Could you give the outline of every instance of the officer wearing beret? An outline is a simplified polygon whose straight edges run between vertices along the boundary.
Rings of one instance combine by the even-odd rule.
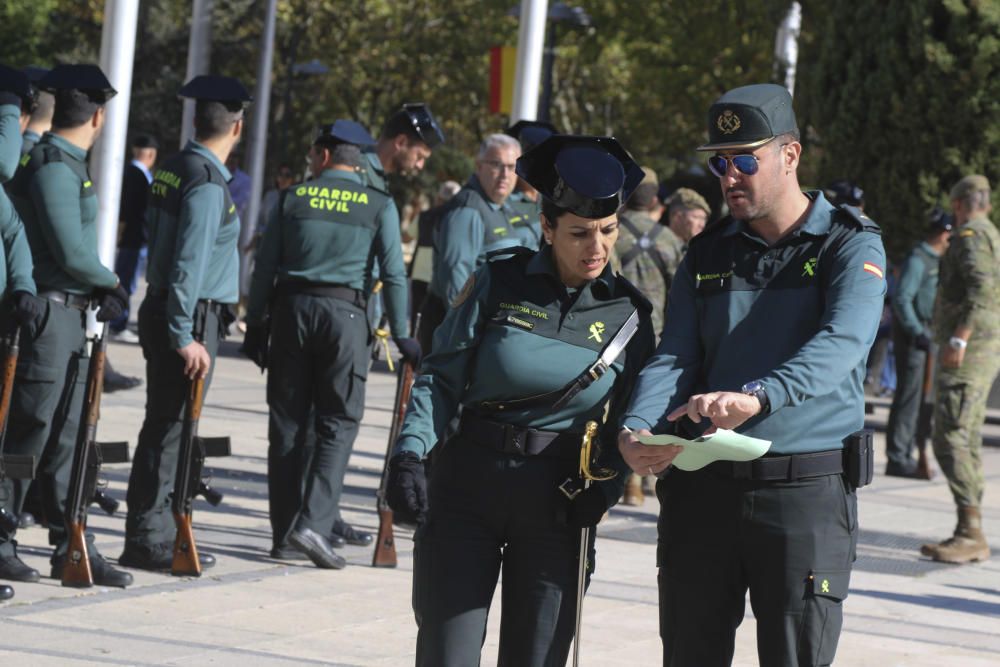
[[[390,465],[387,499],[399,519],[422,524],[416,534],[413,592],[414,611],[419,626],[416,665],[478,665],[491,600],[501,571],[504,579],[499,664],[530,667],[565,663],[573,635],[580,527],[595,525],[620,496],[626,469],[614,446],[618,420],[635,376],[654,346],[648,303],[626,280],[612,274],[608,261],[618,231],[617,210],[642,178],[641,170],[613,138],[554,135],[518,160],[517,173],[542,194],[545,245],[537,252],[517,247],[496,255],[470,277],[435,336],[433,350],[422,365]],[[559,492],[560,483],[578,476],[582,431],[590,419],[602,423],[602,463],[619,471],[617,478],[597,483],[570,499]],[[445,427],[462,407],[459,431],[436,453],[429,488],[425,488],[421,461],[445,433]],[[602,375],[598,356],[613,344],[617,352]],[[616,335],[625,328],[631,338]]]
[[[922,401],[926,398],[923,394],[925,368],[931,348],[932,337],[931,324],[935,297],[937,292],[940,260],[948,246],[953,225],[953,217],[936,206],[929,214],[928,226],[924,240],[914,248],[903,264],[892,303],[893,319],[893,349],[897,380],[886,432],[887,454],[886,475],[912,478],[918,476],[917,463],[913,458]]]
[[[85,339],[86,311],[94,300],[100,305],[96,318],[103,323],[121,314],[128,296],[115,274],[101,264],[97,251],[97,199],[85,160],[104,123],[104,104],[116,93],[97,65],[58,65],[43,78],[39,86],[54,93],[55,107],[52,127],[23,159],[8,191],[24,224],[34,263],[34,278],[44,315],[22,329],[17,377],[12,398],[6,443],[11,452],[32,455],[39,459],[41,492],[49,521],[49,541],[55,548],[52,558],[52,578],[61,578],[67,547],[64,510],[83,399],[83,382],[89,362]],[[38,581],[39,573],[18,560],[14,535],[0,531],[0,577],[21,581]],[[132,583],[132,576],[107,564],[88,536],[88,551],[95,584],[124,587]],[[2,496],[9,512],[20,513],[28,480],[7,481],[10,492]]]
[[[167,159],[155,172],[147,212],[148,256],[147,291],[138,314],[139,334],[147,369],[146,415],[138,438],[127,494],[126,544],[119,561],[124,566],[153,570],[170,569],[176,528],[170,510],[170,496],[175,480],[184,412],[190,380],[204,376],[207,393],[216,352],[233,318],[231,307],[238,299],[238,241],[240,222],[226,183],[232,178],[224,163],[244,130],[244,110],[252,98],[236,78],[201,74],[183,86],[178,95],[196,100],[194,121],[195,137],[183,150]],[[212,566],[215,558],[199,550],[202,568]]]
[[[433,150],[445,140],[441,129],[428,106],[422,103],[408,103],[403,105],[387,119],[377,141],[363,148],[365,184],[389,195],[386,179],[387,174],[409,175],[421,171]]]
[[[982,440],[981,432],[989,393],[1000,369],[1000,234],[988,216],[992,209],[990,183],[984,175],[968,175],[957,182],[949,194],[954,215],[955,230],[947,250],[941,259],[938,294],[933,316],[935,339],[940,348],[936,382],[933,443],[935,456],[951,490],[957,509],[958,521],[952,536],[938,543],[923,544],[921,554],[942,562],[965,563],[990,559],[990,550],[982,529],[981,505],[984,488],[984,472],[981,458]]]
[[[543,237],[541,230],[541,199],[537,191],[519,176],[514,191],[507,200],[515,215],[510,220],[524,247],[535,249],[539,248]],[[506,129],[505,133],[519,141],[523,153],[527,152],[550,136],[556,133],[555,125],[544,121],[521,120]]]
[[[361,172],[365,160],[359,148],[374,142],[362,125],[345,119],[322,127],[308,155],[313,179],[285,190],[272,211],[257,256],[249,300],[244,353],[269,372],[267,394],[270,413],[268,468],[270,513],[273,535],[272,558],[294,558],[298,548],[319,567],[341,569],[346,563],[333,546],[371,544],[372,535],[355,529],[341,519],[339,505],[347,464],[362,417],[371,338],[364,287],[369,281],[375,260],[380,267],[390,326],[402,355],[419,364],[420,346],[407,335],[407,287],[401,248],[398,212],[389,196],[364,184]],[[312,456],[303,454],[311,433],[316,433]]]
[[[870,445],[859,431],[864,423],[863,379],[866,354],[875,336],[885,292],[885,257],[877,225],[854,209],[833,207],[819,191],[801,192],[796,174],[802,150],[789,91],[776,84],[760,84],[731,89],[711,106],[708,117],[708,166],[717,177],[731,213],[693,239],[672,284],[664,333],[655,355],[639,376],[619,440],[621,453],[636,472],[662,474],[656,490],[661,504],[658,554],[663,665],[724,665],[733,660],[735,630],[742,620],[747,588],[757,622],[758,656],[761,665],[829,665],[835,653],[857,540],[856,486],[867,482],[859,466],[871,464]],[[731,429],[772,442],[768,455],[748,463],[716,462],[691,473],[669,467],[679,448],[642,445],[635,435],[675,430],[688,438],[715,428]]]

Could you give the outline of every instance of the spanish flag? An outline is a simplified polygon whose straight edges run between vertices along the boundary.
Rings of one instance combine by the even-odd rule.
[[[515,76],[517,47],[499,46],[490,48],[490,112],[508,114],[512,112],[513,93]]]

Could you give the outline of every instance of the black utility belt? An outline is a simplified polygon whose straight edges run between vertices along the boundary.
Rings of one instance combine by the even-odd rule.
[[[87,309],[90,305],[92,300],[91,296],[77,294],[55,290],[40,290],[37,295],[38,297],[73,308],[83,311]]]
[[[525,456],[538,456],[573,459],[579,457],[582,434],[538,430],[485,419],[467,410],[461,416],[458,436],[473,441],[481,446],[506,454]]]
[[[210,299],[198,299],[197,306],[216,312],[221,312],[227,309],[234,304],[230,304]],[[167,289],[153,288],[147,288],[146,297],[156,300],[166,302],[169,293]]]
[[[364,310],[367,306],[367,296],[360,290],[338,285],[289,280],[278,283],[277,290],[280,295],[304,295],[339,299],[353,304]]]
[[[767,456],[746,462],[718,461],[709,464],[706,469],[717,475],[737,480],[770,481],[787,481],[838,474],[842,474],[845,470],[843,449],[779,456]]]

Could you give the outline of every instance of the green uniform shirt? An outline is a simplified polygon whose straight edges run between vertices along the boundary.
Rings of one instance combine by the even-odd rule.
[[[119,283],[116,274],[101,263],[97,251],[97,197],[86,165],[87,151],[71,143],[59,135],[49,132],[21,161],[21,167],[10,184],[9,191],[16,210],[24,224],[34,263],[34,280],[40,291],[55,290],[88,296],[96,288],[112,289]]]
[[[803,223],[771,247],[744,222],[726,217],[692,239],[670,290],[665,330],[655,355],[639,377],[624,425],[635,430],[646,428],[658,434],[673,428],[665,416],[694,395],[712,391],[739,391],[746,382],[760,380],[770,403],[770,412],[752,418],[736,429],[743,434],[772,441],[771,454],[786,454],[840,449],[845,438],[864,426],[863,383],[866,359],[880,320],[886,290],[884,250],[877,225],[853,209],[833,207],[819,192],[807,193],[813,201]],[[704,419],[699,425],[685,423],[702,431],[711,423]]]
[[[391,198],[363,184],[363,177],[353,172],[327,169],[317,178],[289,188],[272,212],[257,255],[248,306],[247,321],[252,324],[262,324],[276,282],[297,281],[341,286],[363,291],[370,282],[374,262],[378,261],[391,331],[397,336],[408,336],[407,307],[407,285],[402,254],[398,212]]]
[[[896,323],[912,338],[922,335],[930,336],[929,326],[932,318],[938,282],[940,255],[924,241],[914,249],[903,264],[892,303],[892,308]]]
[[[607,463],[621,470],[615,488],[623,484],[627,471],[615,447],[617,423],[628,399],[635,377],[653,349],[653,333],[648,314],[650,304],[608,267],[600,277],[575,290],[567,289],[558,278],[549,246],[536,253],[520,253],[508,259],[494,259],[479,269],[436,331],[432,351],[425,359],[414,385],[406,417],[395,451],[411,451],[423,458],[441,437],[460,406],[493,420],[541,430],[582,433],[588,420],[603,422],[601,442],[604,452],[615,459]],[[481,402],[523,398],[560,389],[595,362],[609,340],[637,307],[641,315],[640,328],[609,371],[557,411],[547,407],[523,408],[488,414],[480,410]],[[610,505],[618,501],[617,490],[608,490]],[[610,412],[605,423],[605,407],[610,401]]]
[[[386,173],[374,146],[369,146],[362,149],[362,155],[365,161],[364,168],[364,176],[363,183],[368,186],[389,196]]]
[[[542,243],[541,218],[541,194],[533,201],[525,196],[523,192],[518,191],[510,195],[506,202],[513,212],[510,222],[519,238],[521,246],[534,250],[540,249]]]
[[[682,241],[668,228],[660,224],[643,211],[626,210],[619,214],[619,218],[632,225],[638,234],[633,234],[625,223],[619,224],[619,237],[614,247],[616,260],[621,263],[620,273],[642,292],[653,305],[652,317],[654,329],[657,333],[662,332],[670,286],[684,253]]]
[[[0,238],[3,244],[3,251],[0,255],[0,297],[6,295],[8,287],[13,291],[25,291],[35,294],[35,285],[31,275],[33,270],[30,249],[21,221],[3,187],[0,187]],[[19,130],[20,108],[12,104],[0,105],[0,183],[5,183],[11,179],[15,173],[19,162],[21,138]]]
[[[1000,234],[990,220],[984,216],[971,219],[953,231],[950,244],[941,260],[938,295],[934,315],[936,338],[939,343],[946,343],[959,326],[968,326],[972,328],[971,340],[992,338],[1000,335]]]
[[[192,343],[193,312],[199,299],[231,304],[238,302],[238,240],[240,229],[239,217],[226,184],[232,175],[216,155],[196,141],[189,141],[183,151],[167,159],[154,175],[147,212],[148,261],[147,278],[151,291],[166,291],[169,334],[172,346],[177,349]]]
[[[487,253],[504,248],[521,245],[521,240],[509,221],[515,214],[506,203],[496,203],[486,197],[477,177],[473,175],[465,186],[447,204],[447,209],[435,232],[434,247],[434,269],[429,290],[446,304],[450,303],[459,293],[472,273],[485,263]]]

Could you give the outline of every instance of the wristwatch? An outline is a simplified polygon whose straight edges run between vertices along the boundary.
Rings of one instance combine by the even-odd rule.
[[[770,406],[768,397],[760,381],[755,380],[744,384],[741,388],[741,393],[756,397],[761,405],[761,409],[759,414],[768,414]]]
[[[952,336],[948,342],[950,347],[957,350],[965,349],[969,343],[963,339],[956,336]]]

